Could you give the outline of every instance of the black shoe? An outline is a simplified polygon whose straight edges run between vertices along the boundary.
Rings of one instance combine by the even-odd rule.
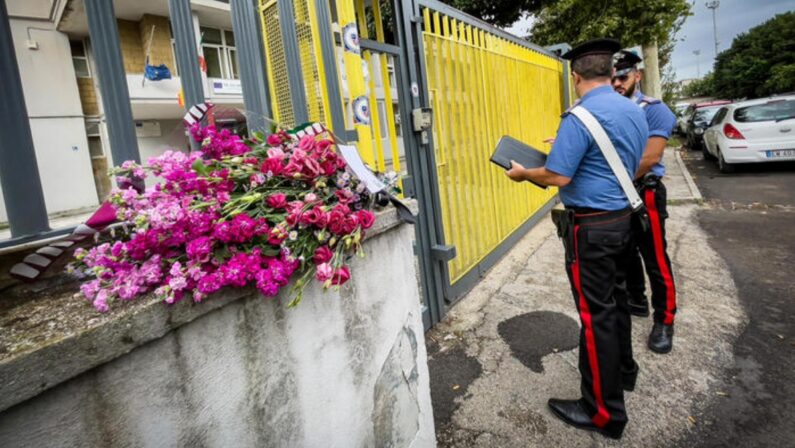
[[[639,371],[639,367],[636,362],[633,369],[627,370],[626,371],[623,367],[621,371],[622,381],[622,387],[624,391],[633,391],[635,387],[636,382]]]
[[[579,400],[565,400],[552,398],[548,400],[548,405],[554,414],[565,423],[576,428],[596,432],[613,439],[620,439],[623,431],[623,425],[619,428],[599,428],[594,424],[590,415],[583,409]]]
[[[655,322],[648,339],[648,345],[649,349],[657,353],[664,354],[669,353],[672,349],[672,340],[674,333],[673,325],[667,325]]]
[[[638,300],[630,299],[627,303],[628,309],[631,315],[641,317],[649,317],[650,313],[648,302],[645,297]]]

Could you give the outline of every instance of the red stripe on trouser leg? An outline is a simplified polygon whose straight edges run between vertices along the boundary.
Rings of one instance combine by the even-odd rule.
[[[594,396],[597,406],[597,412],[591,419],[597,427],[603,427],[609,422],[610,416],[607,410],[602,396],[600,372],[598,365],[598,358],[595,343],[595,338],[592,324],[592,320],[588,305],[582,290],[580,275],[580,262],[578,248],[578,236],[579,226],[575,226],[574,231],[574,245],[575,259],[571,267],[574,286],[578,296],[580,315],[585,333],[585,340],[587,353],[592,376],[592,383]]]
[[[663,278],[666,289],[666,308],[664,314],[664,324],[669,325],[673,324],[674,319],[674,315],[672,311],[675,307],[676,302],[675,293],[675,288],[672,275],[665,259],[665,250],[660,222],[660,218],[655,199],[655,192],[648,188],[645,192],[646,205],[649,213],[653,243],[656,260]]]

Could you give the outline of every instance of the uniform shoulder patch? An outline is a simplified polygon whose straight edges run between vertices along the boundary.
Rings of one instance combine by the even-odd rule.
[[[659,99],[647,96],[642,99],[641,99],[640,103],[655,104],[663,102]]]

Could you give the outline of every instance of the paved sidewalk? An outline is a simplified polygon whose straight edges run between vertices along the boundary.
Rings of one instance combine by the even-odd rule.
[[[725,398],[725,393],[714,388],[721,371],[733,363],[732,344],[747,322],[725,263],[710,247],[694,216],[698,207],[679,164],[670,159],[666,181],[673,204],[669,206],[668,237],[680,299],[674,350],[668,355],[652,354],[645,345],[651,319],[633,318],[633,342],[641,371],[635,391],[626,395],[630,421],[620,442],[565,426],[546,409],[548,397],[579,398],[579,376],[577,368],[579,323],[563,264],[563,249],[548,218],[526,235],[448,315],[446,319],[428,334],[433,405],[440,447],[613,446],[655,447],[676,445],[676,440],[711,422],[700,420],[703,409]],[[672,159],[672,147],[665,156]]]

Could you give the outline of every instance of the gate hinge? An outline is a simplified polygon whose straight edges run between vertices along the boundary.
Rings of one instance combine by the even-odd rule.
[[[450,261],[456,257],[456,247],[452,245],[436,245],[431,248],[431,253],[433,258],[439,261]]]

